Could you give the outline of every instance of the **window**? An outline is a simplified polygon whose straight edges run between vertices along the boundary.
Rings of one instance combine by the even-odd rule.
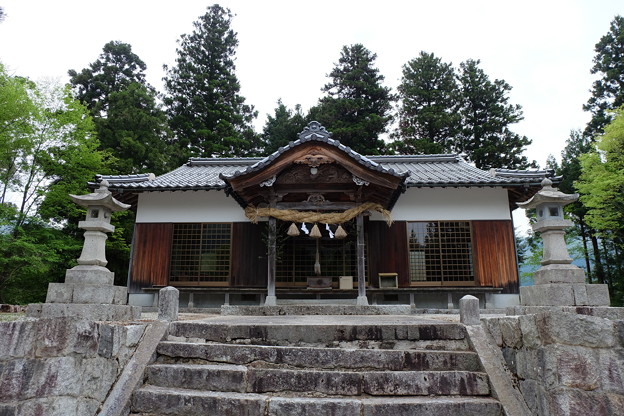
[[[408,223],[408,239],[410,283],[415,285],[436,284],[467,284],[474,281],[474,275],[472,257],[471,227],[468,221],[431,221],[429,222],[414,222]]]
[[[219,284],[227,284],[230,273],[231,231],[231,224],[227,223],[186,223],[182,224],[174,224],[170,273],[170,282],[203,282]]]

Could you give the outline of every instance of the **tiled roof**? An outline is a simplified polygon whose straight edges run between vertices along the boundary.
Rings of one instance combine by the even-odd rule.
[[[486,171],[479,169],[468,163],[458,155],[444,155],[380,156],[368,156],[366,160],[383,170],[395,172],[397,176],[408,175],[405,182],[408,187],[480,186],[500,186],[524,184],[538,185],[544,177],[552,176],[552,172],[535,170],[525,171],[495,170]],[[220,176],[231,177],[259,169],[259,163],[266,163],[264,158],[193,158],[186,164],[166,174],[150,179],[147,175],[107,176],[99,177],[109,181],[111,189],[124,189],[140,191],[149,191],[224,189],[226,185]]]
[[[544,177],[552,177],[552,171],[540,171],[536,170],[524,171],[503,169],[481,170],[468,163],[460,156],[455,154],[429,155],[363,156],[336,140],[331,139],[331,134],[317,122],[312,122],[298,135],[298,139],[279,149],[275,153],[263,158],[191,158],[188,163],[166,174],[156,177],[150,174],[139,175],[101,176],[96,180],[107,179],[111,189],[117,190],[154,191],[222,189],[226,187],[225,181],[239,176],[261,170],[287,151],[304,143],[312,141],[321,142],[336,147],[367,168],[405,179],[405,185],[409,187],[480,186],[538,185]]]

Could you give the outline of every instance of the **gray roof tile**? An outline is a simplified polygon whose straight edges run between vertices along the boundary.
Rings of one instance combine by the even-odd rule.
[[[372,156],[365,158],[384,170],[391,170],[401,175],[408,175],[405,182],[408,187],[475,186],[501,186],[517,184],[539,184],[544,177],[552,176],[552,172],[535,170],[525,171],[493,170],[488,172],[477,168],[467,162],[457,155],[415,155],[413,156]],[[132,189],[138,191],[159,190],[183,190],[224,189],[226,184],[219,176],[232,177],[255,168],[259,162],[264,162],[263,158],[228,158],[214,159],[194,158],[184,165],[170,172],[150,180],[140,175],[100,176],[109,181],[111,189]]]
[[[523,171],[503,169],[481,170],[468,163],[458,154],[424,155],[363,156],[336,140],[331,139],[331,134],[317,122],[312,122],[298,135],[298,139],[279,149],[275,153],[263,158],[191,158],[188,163],[168,173],[154,178],[152,174],[136,175],[99,176],[99,179],[108,179],[111,189],[145,191],[223,189],[227,186],[222,178],[227,180],[242,175],[258,171],[269,165],[284,152],[309,141],[322,142],[338,148],[346,153],[359,163],[370,169],[405,179],[405,185],[409,187],[478,186],[511,186],[521,184],[538,185],[544,177],[552,176],[552,171],[541,171],[537,170]]]

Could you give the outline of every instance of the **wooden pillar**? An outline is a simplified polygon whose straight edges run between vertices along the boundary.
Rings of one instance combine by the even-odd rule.
[[[266,306],[276,306],[277,298],[276,300],[275,285],[276,263],[276,236],[277,230],[276,219],[273,217],[269,217],[268,224],[268,256],[267,289],[267,295],[264,304]]]
[[[357,263],[358,285],[358,295],[356,303],[359,306],[368,305],[368,300],[366,296],[366,291],[365,284],[366,286],[365,273],[365,247],[364,224],[363,214],[359,214],[356,218],[357,238]]]

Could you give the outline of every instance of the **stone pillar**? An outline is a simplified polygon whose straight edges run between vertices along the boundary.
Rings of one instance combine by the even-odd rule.
[[[532,226],[533,230],[540,233],[543,241],[543,257],[540,268],[534,273],[534,286],[520,287],[520,305],[525,306],[608,306],[610,302],[607,285],[591,284],[585,284],[585,271],[572,264],[573,259],[569,255],[565,240],[565,229],[573,225],[571,221],[564,219],[563,207],[577,200],[579,194],[565,194],[552,187],[552,181],[545,178],[542,182],[542,189],[527,202],[518,204],[521,208],[530,209],[535,209],[537,214],[537,222]]]
[[[357,306],[367,306],[369,303],[366,295],[365,264],[365,245],[364,226],[363,215],[359,214],[356,218],[357,236],[357,263],[358,285],[358,296],[356,302]]]

